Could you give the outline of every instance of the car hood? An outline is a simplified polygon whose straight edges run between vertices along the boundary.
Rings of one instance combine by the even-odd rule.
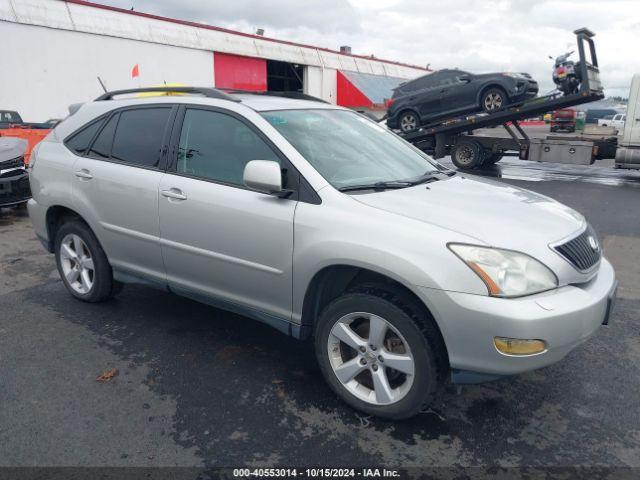
[[[567,237],[583,227],[586,219],[580,214],[548,197],[510,185],[470,176],[457,175],[451,178],[407,188],[373,193],[352,195],[354,199],[366,205],[454,231],[473,238],[488,245],[509,249],[529,251],[548,248],[548,244]]]
[[[28,144],[25,139],[10,137],[0,137],[0,162],[14,159],[24,155]]]

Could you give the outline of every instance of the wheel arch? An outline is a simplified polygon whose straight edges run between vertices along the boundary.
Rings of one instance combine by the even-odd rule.
[[[481,104],[481,100],[485,93],[492,88],[496,88],[502,90],[506,96],[506,100],[509,100],[509,97],[506,85],[502,84],[496,80],[492,80],[480,88],[476,98],[476,104],[479,105]]]
[[[359,266],[344,264],[335,264],[324,267],[313,276],[306,289],[303,302],[301,322],[301,337],[305,339],[313,335],[317,319],[325,306],[345,292],[352,291],[361,286],[370,286],[391,294],[395,297],[403,299],[403,303],[410,305],[419,311],[411,312],[432,323],[437,335],[436,341],[442,360],[439,370],[446,371],[449,365],[448,354],[442,333],[437,321],[429,308],[411,288],[402,282],[383,273]]]
[[[403,107],[399,109],[398,113],[395,115],[399,124],[400,120],[400,119],[405,113],[410,112],[416,115],[417,118],[419,122],[421,121],[421,117],[418,111],[415,107],[411,106],[403,106]]]
[[[76,219],[81,221],[87,225],[94,235],[96,234],[88,223],[78,212],[71,208],[63,205],[51,205],[47,210],[45,215],[47,238],[48,238],[46,247],[50,254],[54,252],[55,237],[58,230],[65,222],[72,219]]]

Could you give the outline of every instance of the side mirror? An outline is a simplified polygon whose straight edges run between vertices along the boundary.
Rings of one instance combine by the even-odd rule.
[[[243,183],[249,188],[256,191],[269,194],[277,194],[281,193],[283,189],[282,184],[282,176],[280,164],[278,162],[265,160],[252,160],[246,164],[243,176]]]
[[[458,78],[459,81],[463,83],[468,83],[471,81],[471,77],[468,75],[460,75]]]

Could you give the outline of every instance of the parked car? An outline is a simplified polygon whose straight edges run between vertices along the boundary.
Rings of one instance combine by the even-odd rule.
[[[419,129],[423,124],[453,115],[482,111],[489,112],[496,111],[508,105],[522,103],[526,100],[536,96],[538,92],[538,83],[525,73],[499,73],[475,74],[458,70],[440,70],[402,84],[396,88],[388,105],[388,119],[387,123],[390,128],[407,132]]]
[[[611,126],[617,128],[620,132],[624,129],[626,118],[626,114],[619,113],[614,115],[608,116],[598,120],[598,126]]]
[[[22,139],[6,137],[0,137],[0,207],[4,207],[23,204],[31,197],[29,185],[28,175],[25,169],[24,158],[24,154],[27,147],[27,142]]]
[[[572,108],[566,108],[557,110],[552,113],[552,118],[550,126],[550,131],[553,132],[563,131],[568,132],[575,132],[576,126],[576,110]]]
[[[182,96],[112,100],[118,93],[106,94],[101,100],[84,105],[35,148],[30,166],[33,196],[28,209],[36,234],[55,257],[61,279],[71,296],[86,302],[103,302],[117,293],[121,282],[142,282],[260,320],[295,338],[310,338],[325,381],[345,402],[368,414],[395,419],[411,417],[431,401],[441,382],[472,383],[496,379],[555,363],[607,323],[616,284],[614,270],[603,254],[595,232],[581,214],[551,199],[513,186],[456,174],[370,119],[350,110],[320,102],[251,94],[227,94],[211,89],[183,89]]]
[[[618,111],[610,108],[604,109],[588,109],[586,115],[585,119],[585,123],[590,124],[598,124],[598,120],[610,115],[610,117],[618,113]]]

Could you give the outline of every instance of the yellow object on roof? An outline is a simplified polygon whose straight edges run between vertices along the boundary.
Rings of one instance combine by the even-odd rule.
[[[145,92],[136,94],[137,97],[145,97],[166,96],[173,96],[184,95],[184,93],[167,91],[161,91],[157,92]],[[155,85],[149,88],[159,87],[161,88],[172,87],[185,87],[186,85],[179,83],[166,83],[162,85]]]

